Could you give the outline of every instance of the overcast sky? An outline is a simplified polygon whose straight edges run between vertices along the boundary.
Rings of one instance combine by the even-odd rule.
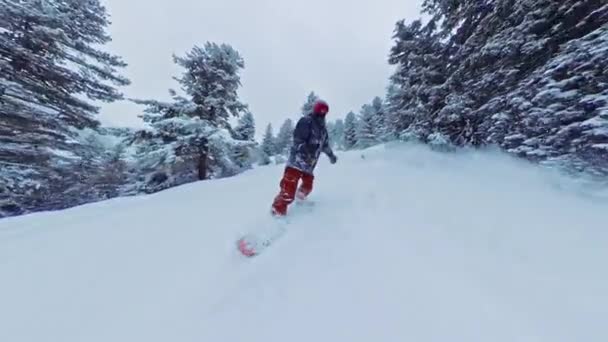
[[[110,29],[113,41],[109,46],[111,51],[123,57],[130,66],[123,72],[134,83],[123,90],[127,97],[167,100],[169,88],[178,88],[172,77],[180,74],[180,70],[172,61],[171,54],[183,55],[196,44],[202,45],[207,41],[230,44],[241,53],[245,61],[245,69],[241,72],[243,86],[239,93],[256,117],[258,134],[269,121],[278,126],[286,117],[297,118],[299,109],[312,89],[329,102],[331,117],[343,117],[350,110],[356,111],[375,96],[383,96],[391,70],[386,59],[393,42],[391,38],[396,20],[418,18],[421,0],[378,0],[374,1],[326,0],[293,1],[277,0],[104,0],[111,17],[112,25]],[[113,125],[139,126],[142,107],[123,102],[104,106],[101,117],[103,123]]]

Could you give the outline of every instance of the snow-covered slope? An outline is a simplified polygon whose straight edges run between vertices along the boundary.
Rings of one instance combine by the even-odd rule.
[[[493,153],[439,154],[418,146],[394,145],[340,155],[339,163],[333,166],[324,160],[318,170],[313,207],[295,207],[287,235],[259,257],[247,259],[235,254],[234,241],[241,234],[268,225],[267,213],[282,171],[281,166],[263,167],[234,178],[193,184],[149,196],[113,200],[58,212],[0,220],[0,341],[20,342],[249,341],[443,341],[548,341],[606,341],[608,337],[608,231],[607,227],[608,197],[599,191],[592,192],[556,176]]]

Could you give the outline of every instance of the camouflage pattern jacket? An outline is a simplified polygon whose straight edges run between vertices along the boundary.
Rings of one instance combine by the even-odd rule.
[[[312,114],[310,114],[301,118],[296,125],[293,134],[293,141],[287,166],[291,167],[312,175],[316,166],[321,153],[325,153],[331,160],[335,160],[335,156],[329,144],[329,139],[324,117]]]

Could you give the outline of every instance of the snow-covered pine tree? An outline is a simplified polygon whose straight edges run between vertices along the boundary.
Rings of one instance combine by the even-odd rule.
[[[69,165],[78,162],[79,156],[87,148],[76,144],[77,129],[99,125],[94,116],[98,110],[93,101],[111,102],[123,98],[115,87],[129,84],[128,80],[118,74],[118,69],[127,65],[118,57],[99,49],[111,39],[106,30],[109,22],[105,8],[96,0],[79,1],[75,0],[55,1],[50,0],[32,1],[4,0],[0,6],[0,158],[2,165],[0,181],[11,200],[11,210],[3,211],[19,213],[35,210],[43,210],[63,208],[70,205],[62,200],[64,192],[74,181],[71,172],[65,172]]]
[[[339,150],[343,150],[344,128],[344,123],[343,119],[338,119],[335,121],[327,121],[327,127],[329,136],[330,144],[333,149]]]
[[[386,120],[385,122],[388,135],[393,138],[404,138],[401,134],[407,130],[411,126],[415,119],[413,111],[408,108],[408,104],[409,104],[413,95],[406,89],[404,89],[396,80],[394,75],[387,88],[386,101]]]
[[[273,132],[272,124],[270,123],[269,123],[266,128],[265,132],[261,146],[262,151],[269,157],[273,156],[277,154],[277,150],[276,139]]]
[[[278,154],[287,155],[291,146],[293,139],[294,124],[292,119],[288,118],[283,123],[280,128],[276,138],[276,149]]]
[[[241,146],[234,149],[232,158],[239,168],[245,169],[250,167],[255,157],[255,147],[258,145],[255,141],[255,120],[253,114],[248,111],[240,117],[237,125],[234,129],[233,137],[238,140],[248,141],[254,143],[250,146]]]
[[[319,100],[319,96],[313,91],[309,93],[305,102],[301,108],[301,112],[303,116],[305,116],[311,113],[313,108],[314,103],[318,100]]]
[[[480,125],[478,133],[486,138],[486,142],[497,143],[507,150],[528,159],[551,164],[557,164],[573,171],[583,171],[604,177],[608,174],[608,113],[608,84],[603,81],[608,75],[608,27],[602,27],[583,37],[562,45],[562,52],[530,75],[525,82],[525,87],[518,87],[513,91],[498,97],[481,107],[479,111],[488,119]],[[495,115],[490,115],[490,111],[495,111]]]
[[[135,193],[151,193],[171,187],[173,184],[170,180],[170,175],[174,174],[173,167],[175,164],[175,155],[172,144],[168,141],[165,141],[162,136],[153,129],[145,129],[136,132],[129,145],[134,151],[132,169],[133,178],[130,183],[135,184],[130,188],[130,192]]]
[[[424,26],[421,21],[417,20],[408,25],[401,21],[397,23],[394,36],[395,42],[389,57],[389,63],[396,66],[396,71],[391,77],[391,86],[387,96],[390,110],[389,117],[389,131],[395,136],[406,139],[413,138],[425,141],[430,133],[427,122],[433,113],[442,106],[446,95],[445,82],[449,72],[448,51],[441,39],[441,35],[437,32],[435,22],[431,21]]]
[[[332,139],[334,148],[338,150],[343,150],[344,148],[344,131],[345,133],[344,120],[342,119],[337,119],[334,124],[333,129],[333,135]]]
[[[120,137],[110,135],[108,131],[87,130],[81,134],[87,148],[87,152],[82,154],[81,163],[73,166],[71,170],[74,174],[79,176],[79,181],[73,184],[69,192],[81,203],[85,203],[113,198],[123,194],[123,187],[128,183],[127,171],[127,167],[126,145],[122,142]]]
[[[345,150],[350,150],[354,148],[357,144],[357,126],[358,128],[357,118],[355,113],[351,111],[346,116],[344,122],[344,142],[343,142]]]
[[[239,140],[253,141],[255,137],[256,128],[255,127],[255,120],[253,114],[248,111],[240,117],[237,125],[234,129],[235,134],[235,138]]]
[[[238,117],[248,113],[248,107],[240,101],[237,92],[240,85],[239,70],[245,67],[241,55],[229,45],[208,42],[202,47],[196,46],[183,57],[174,56],[174,61],[185,69],[180,77],[175,77],[186,97],[178,95],[176,91],[170,90],[173,102],[164,102],[149,100],[135,102],[147,106],[143,116],[144,121],[150,125],[151,129],[138,134],[139,155],[142,159],[143,172],[146,173],[145,191],[151,192],[172,186],[203,179],[231,176],[243,170],[242,160],[235,160],[240,154],[234,151],[244,147],[254,145],[253,141],[237,140],[233,138],[232,129],[228,120],[232,116]]]
[[[366,104],[362,106],[359,115],[357,129],[357,143],[356,147],[361,149],[370,147],[378,143],[378,141],[374,131],[375,125],[375,117],[374,108],[370,104]]]
[[[371,106],[373,110],[373,128],[375,137],[378,142],[385,142],[390,140],[390,130],[388,126],[388,123],[385,105],[384,101],[379,97],[375,97],[372,101]]]
[[[231,116],[238,117],[247,112],[247,106],[240,101],[237,91],[241,85],[239,71],[244,68],[244,61],[240,54],[231,45],[208,42],[202,47],[196,46],[183,57],[174,56],[174,61],[186,70],[181,76],[173,78],[180,83],[183,91],[191,97],[191,101],[195,106],[193,115],[201,119],[206,120],[217,127],[229,127],[228,120]]]
[[[326,120],[325,125],[326,129],[328,133],[328,138],[330,146],[332,146],[333,148],[334,140],[333,142],[333,137],[335,133],[335,122],[330,120]]]
[[[100,168],[95,186],[98,190],[99,198],[106,199],[117,197],[125,194],[124,190],[127,180],[128,165],[126,159],[125,145],[121,144],[118,144],[110,149],[106,149],[103,158],[103,163]]]
[[[606,68],[601,61],[607,59],[608,49],[603,49],[608,21],[608,5],[602,0],[519,0],[473,1],[426,0],[422,8],[431,19],[424,27],[415,23],[410,25],[398,24],[390,61],[399,68],[392,79],[398,87],[391,96],[391,126],[396,116],[415,117],[408,130],[425,139],[440,136],[457,145],[470,145],[496,144],[523,157],[537,161],[566,163],[572,168],[608,175],[608,158],[603,148],[606,142],[605,102]]]

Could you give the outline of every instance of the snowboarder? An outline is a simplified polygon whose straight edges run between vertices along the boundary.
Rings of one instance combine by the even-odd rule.
[[[275,197],[272,207],[272,212],[273,216],[284,216],[287,212],[287,208],[295,199],[302,200],[306,199],[313,189],[314,173],[321,151],[326,154],[332,164],[336,164],[337,158],[329,145],[329,140],[325,120],[326,115],[330,109],[328,105],[325,101],[319,100],[314,103],[311,113],[302,117],[297,123],[293,133],[293,143],[290,150],[290,156],[284,171],[284,174],[280,182],[280,193]],[[298,189],[298,181],[303,181]]]

